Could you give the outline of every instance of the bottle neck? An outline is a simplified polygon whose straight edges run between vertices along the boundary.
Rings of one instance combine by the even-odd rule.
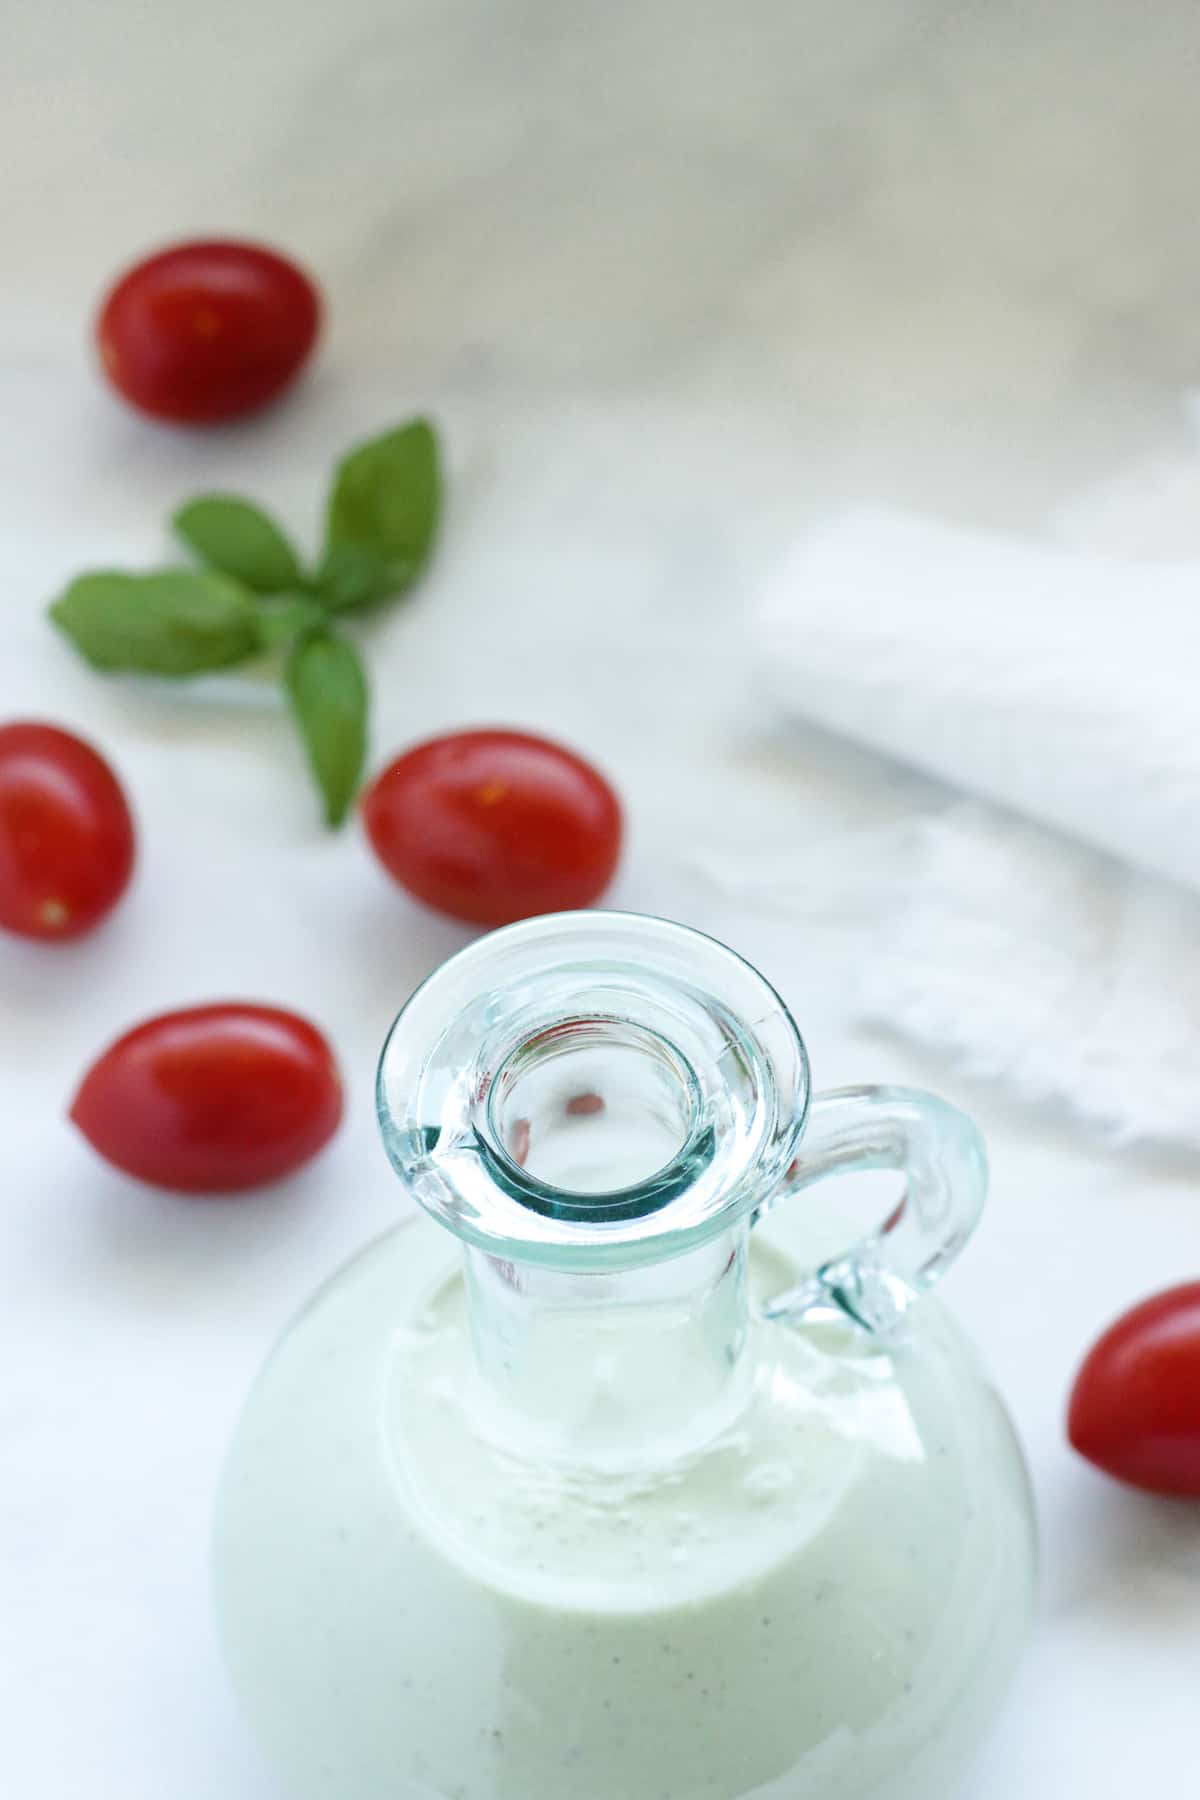
[[[465,1250],[465,1272],[476,1379],[470,1402],[481,1432],[505,1447],[525,1454],[607,1468],[633,1468],[684,1454],[714,1437],[736,1414],[748,1389],[748,1221],[743,1219],[722,1236],[680,1257],[630,1270],[582,1274],[499,1259],[471,1246]]]

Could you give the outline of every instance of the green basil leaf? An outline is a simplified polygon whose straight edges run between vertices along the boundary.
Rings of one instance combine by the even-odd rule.
[[[292,709],[323,799],[325,822],[333,828],[342,823],[358,789],[365,759],[368,690],[359,655],[348,641],[324,629],[309,634],[297,641],[287,663],[285,682]]]
[[[303,633],[311,631],[321,626],[327,613],[320,602],[308,596],[282,594],[261,599],[258,609],[258,626],[260,643],[264,649],[273,649],[291,642]]]
[[[331,610],[340,611],[376,604],[397,594],[412,583],[418,572],[416,565],[401,565],[362,545],[344,543],[327,546],[316,576],[316,589]]]
[[[258,653],[261,643],[254,600],[244,587],[220,575],[199,571],[169,570],[150,574],[90,573],[77,578],[50,607],[50,616],[92,666],[103,671],[132,671],[176,677],[225,668]]]
[[[302,584],[303,576],[299,561],[285,535],[261,509],[235,496],[210,494],[195,498],[176,511],[172,521],[175,531],[206,564],[260,593],[277,593]]]
[[[437,531],[441,507],[441,479],[438,440],[429,422],[419,419],[354,448],[338,465],[327,507],[325,547],[316,585],[331,606],[339,609],[370,604],[402,591],[417,578],[429,556]]]

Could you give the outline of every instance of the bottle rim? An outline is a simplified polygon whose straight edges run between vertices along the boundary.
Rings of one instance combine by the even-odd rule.
[[[643,914],[594,910],[542,915],[495,931],[449,958],[413,992],[389,1031],[378,1066],[377,1112],[385,1150],[395,1170],[426,1212],[465,1241],[502,1258],[590,1270],[627,1266],[684,1253],[768,1202],[795,1156],[810,1098],[809,1063],[802,1037],[779,994],[753,965],[718,940],[682,924]],[[542,1178],[522,1154],[520,1082],[556,1080],[569,1061],[599,1049],[628,1082],[651,1081],[678,1106],[678,1144],[664,1163],[616,1185],[578,1188]],[[598,1100],[583,1092],[570,1105]]]

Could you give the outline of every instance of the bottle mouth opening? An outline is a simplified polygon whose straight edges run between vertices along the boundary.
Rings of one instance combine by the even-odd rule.
[[[781,998],[752,966],[710,937],[666,921],[629,913],[575,912],[540,917],[494,932],[450,959],[413,994],[391,1029],[380,1063],[376,1102],[385,1149],[398,1173],[426,1211],[466,1241],[502,1257],[587,1270],[623,1266],[684,1252],[766,1200],[792,1159],[807,1111],[810,1078],[804,1045]]]
[[[503,1165],[496,1171],[521,1203],[546,1216],[574,1221],[637,1217],[660,1210],[695,1181],[712,1149],[699,1078],[682,1051],[658,1031],[614,1015],[566,1018],[525,1037],[507,1054],[488,1089],[485,1114],[487,1139]]]

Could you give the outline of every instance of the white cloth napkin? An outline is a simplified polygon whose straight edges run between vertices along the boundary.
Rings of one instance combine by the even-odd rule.
[[[777,904],[831,920],[848,904],[874,906],[880,929],[857,974],[859,1014],[1004,1081],[1031,1099],[1063,1101],[1112,1136],[1200,1147],[1200,563],[1136,562],[1036,545],[894,514],[856,511],[800,542],[770,583],[755,620],[763,675],[783,710],[858,740],[1007,809],[936,801],[898,827],[805,855],[803,872],[780,861],[737,877],[745,897],[766,891]],[[813,866],[842,871],[813,904]]]
[[[1169,877],[1200,885],[1200,564],[1133,563],[1044,547],[888,513],[852,513],[799,545],[768,588],[758,619],[764,671],[783,707]]]

